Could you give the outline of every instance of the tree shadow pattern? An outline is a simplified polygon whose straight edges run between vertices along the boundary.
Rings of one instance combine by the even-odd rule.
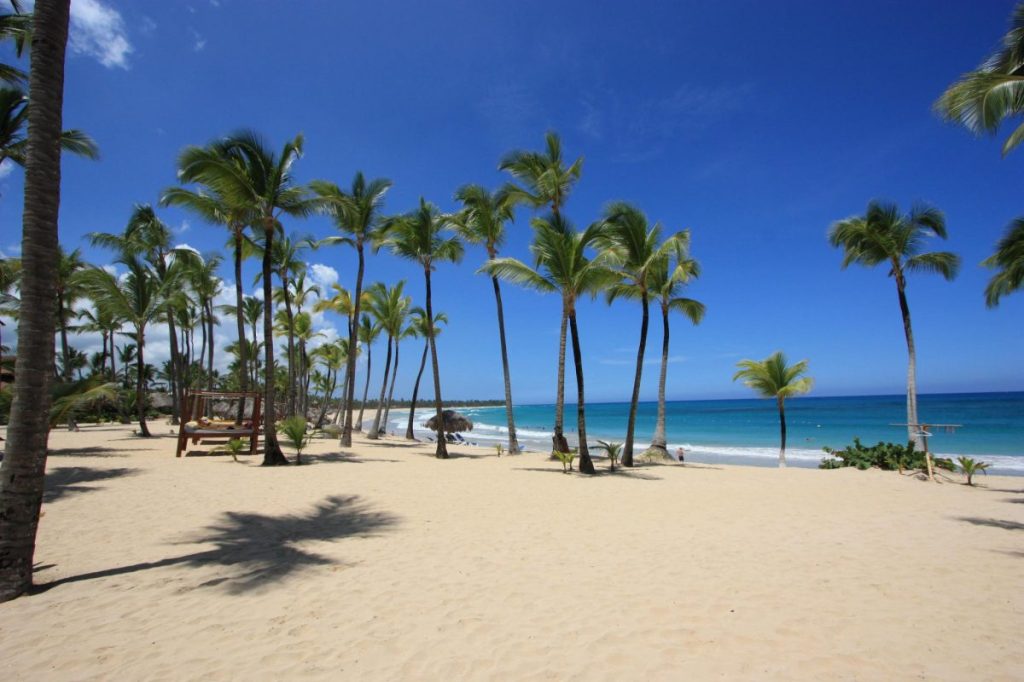
[[[1008,530],[1013,530],[1024,531],[1024,523],[1015,521],[990,518],[972,517],[956,517],[960,520],[975,525],[986,526]]]
[[[75,494],[90,492],[101,490],[103,486],[90,486],[89,484],[137,474],[140,470],[132,468],[61,467],[47,471],[44,480],[45,485],[43,499],[45,503],[51,503]]]

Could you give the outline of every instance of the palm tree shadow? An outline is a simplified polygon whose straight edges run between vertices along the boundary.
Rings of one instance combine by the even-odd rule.
[[[278,516],[239,512],[226,512],[220,521],[208,527],[194,537],[176,544],[213,544],[214,549],[168,558],[71,576],[38,586],[34,591],[43,592],[63,584],[129,574],[162,567],[182,565],[195,568],[217,565],[227,567],[226,575],[202,582],[195,587],[221,586],[231,594],[241,594],[284,579],[311,567],[335,564],[335,560],[301,548],[300,542],[329,542],[352,536],[371,537],[397,523],[397,518],[386,512],[373,510],[357,496],[329,496],[307,514]]]
[[[138,474],[139,470],[134,468],[120,468],[60,467],[46,472],[44,483],[45,487],[43,497],[44,503],[51,503],[63,498],[76,494],[101,490],[103,487],[93,487],[85,484]]]
[[[48,450],[47,457],[129,457],[128,453],[112,448],[100,446],[92,447],[54,449]]]
[[[992,518],[970,517],[955,517],[959,520],[975,525],[986,526],[1008,530],[1013,530],[1024,531],[1024,523],[1015,521],[996,519]]]

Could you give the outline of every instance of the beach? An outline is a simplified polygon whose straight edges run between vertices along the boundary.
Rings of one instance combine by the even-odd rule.
[[[1024,487],[1018,477],[988,476],[975,489],[950,481],[934,485],[892,472],[665,464],[591,477],[565,474],[541,453],[497,458],[492,449],[453,446],[450,461],[435,460],[430,445],[357,437],[353,449],[341,451],[335,441],[314,440],[301,467],[263,469],[246,456],[240,465],[225,455],[176,458],[169,426],[160,422],[151,441],[134,438],[128,425],[83,426],[80,432],[52,431],[45,506],[36,551],[38,593],[0,606],[0,643],[6,680],[166,679],[682,679],[1014,679],[1024,672],[1019,636],[1024,626]]]

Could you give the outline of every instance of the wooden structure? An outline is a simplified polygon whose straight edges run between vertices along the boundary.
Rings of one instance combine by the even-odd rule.
[[[249,439],[249,454],[257,454],[262,417],[261,409],[262,395],[257,392],[238,392],[194,391],[186,393],[183,412],[181,416],[177,444],[176,456],[181,457],[187,450],[190,444],[225,444],[234,439]],[[210,420],[205,418],[207,406],[211,400],[243,401],[243,411],[245,401],[251,401],[252,405],[251,415],[240,423],[233,420]]]
[[[931,454],[928,449],[928,438],[933,435],[929,430],[931,428],[943,428],[945,432],[950,434],[955,433],[956,428],[960,428],[964,425],[958,424],[911,423],[903,423],[901,424],[889,424],[892,426],[903,426],[918,429],[912,434],[922,439],[927,468],[927,476],[930,481],[935,481],[933,461]]]

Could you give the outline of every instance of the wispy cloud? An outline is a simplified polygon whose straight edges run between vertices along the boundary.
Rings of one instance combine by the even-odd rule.
[[[203,50],[207,43],[206,38],[193,28],[189,28],[193,40],[192,47],[195,52],[199,52]]]
[[[153,19],[147,16],[143,16],[139,25],[139,31],[144,35],[150,35],[156,31],[157,23]]]
[[[500,135],[514,137],[532,127],[540,108],[537,98],[526,85],[512,81],[494,83],[476,105],[476,109],[491,128]]]
[[[120,13],[99,0],[74,0],[70,7],[71,22],[69,36],[70,46],[73,52],[93,57],[108,68],[128,68],[128,55],[133,52],[133,48],[127,36],[125,25]]]
[[[187,219],[183,219],[181,223],[174,231],[179,235],[185,234],[187,232],[191,229],[191,224]]]

